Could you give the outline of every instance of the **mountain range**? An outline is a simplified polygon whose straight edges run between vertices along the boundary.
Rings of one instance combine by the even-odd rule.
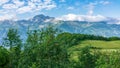
[[[109,18],[109,20],[93,22],[88,21],[84,21],[72,20],[73,21],[69,20],[59,20],[54,17],[46,16],[42,14],[38,15],[37,15],[30,19],[26,20],[15,20],[17,21],[11,20],[6,20],[0,21],[0,42],[4,36],[5,37],[7,32],[9,28],[17,28],[19,31],[20,35],[22,35],[21,38],[26,38],[26,33],[29,27],[30,30],[39,29],[43,28],[49,25],[50,24],[51,24],[58,28],[64,32],[77,33],[87,34],[91,34],[103,36],[108,37],[115,36],[120,37],[120,24],[116,24],[112,23],[119,20],[117,20],[112,18]]]

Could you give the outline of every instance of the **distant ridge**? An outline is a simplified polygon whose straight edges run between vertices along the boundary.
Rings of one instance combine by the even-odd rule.
[[[22,35],[21,38],[25,38],[26,36],[26,34],[28,27],[32,30],[36,29],[40,29],[43,28],[48,25],[51,24],[65,32],[76,33],[91,34],[103,36],[108,37],[112,36],[116,36],[120,37],[120,25],[118,24],[111,24],[107,23],[110,21],[102,21],[96,22],[80,21],[67,21],[57,20],[56,18],[48,16],[46,16],[42,14],[38,15],[37,15],[30,19],[26,20],[19,20],[15,21],[9,20],[0,21],[0,40],[4,37],[5,37],[7,30],[12,27],[17,28],[19,31],[20,35]],[[114,19],[112,20],[111,18],[111,22],[115,21],[114,20]]]

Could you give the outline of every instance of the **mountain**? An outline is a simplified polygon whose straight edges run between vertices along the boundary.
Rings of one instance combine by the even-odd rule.
[[[30,30],[39,29],[43,28],[50,24],[54,25],[55,27],[60,29],[61,30],[65,32],[77,33],[90,34],[99,35],[108,37],[112,36],[116,36],[120,37],[120,25],[118,24],[113,24],[114,21],[118,21],[114,19],[111,19],[107,21],[90,22],[88,21],[69,21],[57,20],[56,18],[48,16],[46,16],[42,14],[38,15],[37,15],[30,19],[26,20],[16,20],[18,21],[8,20],[0,21],[0,42],[4,36],[5,37],[8,30],[8,29],[12,27],[18,29],[20,34],[21,36],[22,34],[21,38],[26,38],[26,33],[29,27]]]
[[[66,21],[62,23],[59,27],[60,28],[64,31],[69,32],[76,33],[91,34],[105,36],[105,37],[116,36],[120,37],[120,30],[119,32],[120,28],[120,25],[116,24],[108,24],[108,23],[104,21],[98,22],[93,22],[79,21]]]

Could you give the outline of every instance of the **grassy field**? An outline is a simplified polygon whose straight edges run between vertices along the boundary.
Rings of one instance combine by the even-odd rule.
[[[72,56],[71,56],[73,60],[77,60],[78,54],[82,47],[89,46],[100,48],[101,49],[96,49],[100,51],[100,52],[104,52],[111,53],[111,51],[118,51],[119,50],[120,52],[120,41],[105,41],[91,40],[87,40],[85,41],[81,41],[80,44],[73,46],[67,50],[70,50],[68,51],[72,53]]]
[[[89,46],[100,48],[103,49],[111,49],[109,50],[116,49],[120,49],[120,41],[105,41],[91,40],[87,40],[85,41],[81,41],[80,44],[77,45],[70,48],[70,50],[75,50],[73,49],[78,50],[82,47]]]
[[[78,45],[81,46],[90,46],[88,45],[95,47],[101,48],[104,49],[120,49],[120,41],[104,41],[90,40],[85,40],[87,41],[83,41]]]

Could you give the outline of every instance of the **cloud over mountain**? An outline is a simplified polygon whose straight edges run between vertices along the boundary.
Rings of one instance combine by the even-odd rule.
[[[7,15],[9,14],[5,14],[4,16],[0,16],[0,21],[9,20],[17,20],[17,19],[16,15],[11,14]]]
[[[70,14],[66,14],[68,15],[64,15],[56,19],[58,19],[58,20],[71,21],[76,21],[74,20],[78,21],[82,21],[95,22],[104,21],[108,20],[108,18],[101,15],[95,15],[97,16],[89,15],[82,15]]]

